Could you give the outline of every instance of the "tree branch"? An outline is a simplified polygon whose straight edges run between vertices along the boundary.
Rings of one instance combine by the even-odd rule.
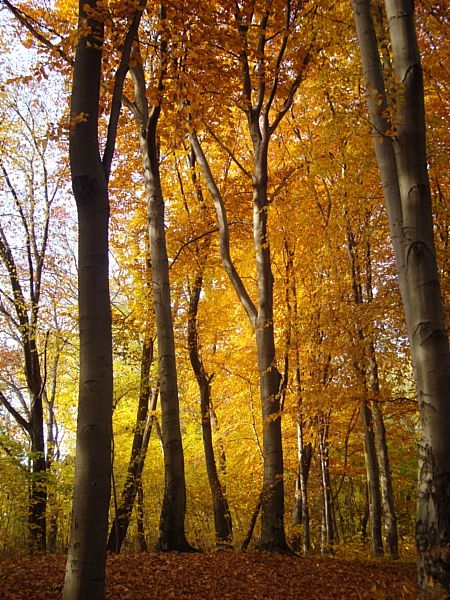
[[[230,252],[229,229],[224,202],[221,193],[217,186],[202,148],[194,131],[189,136],[190,142],[203,173],[207,187],[212,197],[219,225],[220,239],[220,251],[223,265],[238,296],[254,328],[256,324],[257,311],[238,273],[232,260]]]
[[[31,427],[30,423],[23,418],[20,414],[10,403],[0,390],[0,401],[9,413],[11,414],[18,424],[23,429],[31,436]]]
[[[102,160],[107,182],[110,176],[112,162],[116,140],[118,123],[122,104],[123,88],[125,79],[129,69],[129,65],[133,42],[134,42],[137,35],[141,18],[146,5],[146,0],[141,0],[140,4],[135,12],[130,26],[126,35],[121,54],[120,63],[115,76],[113,94],[111,104],[111,109],[108,127],[107,139]]]

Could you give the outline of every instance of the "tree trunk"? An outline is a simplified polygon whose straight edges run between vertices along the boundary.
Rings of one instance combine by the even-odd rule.
[[[113,379],[111,317],[108,271],[108,234],[109,212],[108,182],[114,150],[124,81],[128,66],[131,48],[139,26],[142,10],[135,11],[122,48],[121,61],[115,80],[108,131],[103,159],[99,155],[98,123],[104,25],[96,16],[96,0],[80,0],[78,30],[80,34],[75,56],[71,103],[72,126],[69,145],[72,186],[77,208],[79,229],[78,256],[79,321],[80,355],[79,396],[72,520],[70,540],[63,593],[64,600],[104,600],[104,590],[109,503],[110,499]]]
[[[115,517],[111,526],[107,546],[109,552],[119,553],[127,533],[136,496],[140,484],[152,426],[147,426],[148,416],[148,405],[151,392],[150,381],[150,370],[153,359],[153,340],[150,335],[147,335],[143,345],[141,363],[140,390],[136,421],[130,458],[125,483]],[[156,410],[157,392],[153,396],[150,411]]]
[[[227,500],[218,475],[214,452],[211,421],[211,377],[207,375],[200,355],[198,342],[197,323],[198,304],[203,281],[201,275],[196,275],[193,287],[190,291],[188,322],[188,343],[190,360],[200,391],[201,419],[203,443],[208,480],[212,497],[216,539],[216,543],[219,548],[232,547],[232,520]]]
[[[30,416],[31,448],[32,467],[31,494],[29,510],[29,523],[33,552],[45,552],[46,546],[46,519],[47,497],[47,474],[44,435],[43,404],[43,389],[36,340],[33,338],[27,342],[30,365],[26,365],[28,387],[32,393],[32,398]],[[35,336],[35,332],[30,334]]]
[[[372,414],[369,404],[367,375],[368,365],[367,349],[368,343],[361,323],[357,319],[354,334],[355,354],[353,365],[359,385],[360,401],[360,409],[364,440],[364,451],[368,491],[371,531],[372,549],[374,556],[383,555],[382,532],[382,514],[379,470],[375,442]],[[364,304],[363,289],[361,279],[361,271],[355,239],[348,220],[346,224],[347,232],[347,246],[350,263],[352,290],[354,304],[360,306]],[[367,266],[368,270],[366,274],[370,282],[370,261]]]
[[[319,453],[322,497],[322,532],[321,549],[322,553],[330,552],[334,543],[334,532],[332,510],[332,505],[333,501],[329,468],[329,453],[328,430],[329,426],[326,418],[323,414],[318,417],[318,421],[319,430],[318,434],[319,442]]]
[[[186,508],[186,498],[184,462],[179,415],[178,389],[172,316],[171,311],[169,273],[164,224],[164,203],[160,180],[157,144],[157,124],[160,111],[159,107],[154,107],[148,121],[147,134],[146,181],[149,198],[148,204],[150,249],[152,264],[153,291],[158,345],[158,361],[162,416],[162,431],[164,447],[165,481],[164,497],[160,521],[160,531],[157,549],[161,551],[187,551],[191,549],[185,537],[184,523]]]
[[[246,536],[241,546],[241,550],[247,550],[253,535],[254,530],[258,516],[261,510],[263,492],[261,492],[258,497],[257,503],[251,517],[249,526],[247,532]]]
[[[418,568],[419,584],[424,594],[430,597],[450,594],[450,471],[450,404],[450,357],[445,327],[435,254],[430,190],[427,170],[423,79],[413,17],[413,2],[409,0],[386,0],[385,4],[394,61],[396,80],[400,82],[397,94],[396,134],[394,139],[388,136],[391,126],[387,116],[388,102],[373,24],[368,0],[352,0],[366,84],[372,92],[368,96],[369,113],[372,122],[376,154],[384,189],[414,370],[422,429],[422,438],[419,451],[418,505],[416,527],[416,543],[420,558]]]
[[[395,559],[399,558],[397,520],[394,502],[394,494],[386,437],[386,431],[382,413],[379,405],[380,389],[378,375],[378,368],[374,346],[371,341],[368,346],[370,389],[373,398],[372,409],[376,448],[378,460],[380,485],[383,510],[386,546],[389,557]]]
[[[303,444],[303,424],[300,416],[297,426],[297,442],[298,454],[296,483],[294,500],[293,521],[294,526],[302,525],[302,547],[304,556],[311,551],[310,530],[309,509],[308,490],[307,485],[312,456],[312,443]],[[297,539],[293,545],[295,551],[298,549],[299,544]]]
[[[135,98],[133,103],[127,102],[134,115],[138,129],[146,190],[148,198],[148,220],[152,274],[153,293],[158,349],[158,365],[162,419],[162,431],[165,471],[165,488],[160,520],[160,528],[157,549],[161,551],[188,551],[192,550],[185,537],[186,492],[185,482],[184,459],[180,426],[178,388],[170,289],[169,270],[165,233],[164,216],[165,209],[160,177],[160,171],[157,129],[162,106],[156,103],[149,113],[145,76],[141,58],[136,47],[136,63],[131,69],[133,79]],[[167,43],[163,35],[159,49],[159,76],[157,81],[158,93],[162,96],[164,88],[163,82],[166,66]],[[160,19],[165,20],[165,8],[160,4]]]
[[[144,520],[144,493],[141,479],[138,484],[137,503],[137,534],[139,549],[142,552],[147,552],[148,549],[145,537]]]
[[[379,482],[379,473],[375,443],[375,438],[373,424],[372,413],[366,398],[361,403],[361,414],[364,436],[364,447],[368,492],[372,547],[373,555],[378,556],[383,555],[382,530],[382,517],[381,498]]]
[[[101,74],[103,24],[89,17],[85,10],[88,5],[95,7],[94,0],[87,2],[79,5],[80,31],[86,21],[93,30],[81,37],[77,47],[73,79],[71,110],[72,116],[85,115],[84,119],[75,123],[70,138],[70,160],[73,190],[77,206],[79,227],[78,261],[80,360],[80,379],[72,524],[63,596],[65,600],[102,600],[104,596],[104,579],[111,473],[112,404],[113,383],[111,323],[108,272],[108,234],[109,206],[107,180],[98,149],[98,111]]]

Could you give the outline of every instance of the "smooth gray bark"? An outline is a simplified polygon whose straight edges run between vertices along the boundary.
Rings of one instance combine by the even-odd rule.
[[[104,31],[103,23],[95,15],[96,2],[80,0],[78,9],[80,38],[77,46],[74,66],[71,102],[72,129],[69,144],[72,185],[78,213],[78,274],[80,357],[79,392],[74,489],[70,540],[63,593],[64,600],[103,600],[104,596],[107,533],[111,478],[112,402],[113,394],[112,340],[108,269],[108,235],[109,213],[108,183],[115,144],[124,80],[127,70],[132,43],[137,33],[142,12],[138,9],[132,18],[123,46],[120,65],[116,74],[108,132],[103,158],[100,158],[98,124]]]
[[[160,520],[160,527],[157,549],[161,551],[188,551],[192,550],[185,537],[186,491],[183,449],[180,425],[178,387],[169,274],[169,266],[166,243],[164,219],[165,207],[160,175],[158,144],[158,125],[161,112],[161,104],[156,104],[149,109],[146,93],[146,82],[141,60],[138,56],[137,64],[131,69],[136,97],[133,103],[127,103],[134,115],[139,132],[139,138],[146,190],[148,198],[148,225],[152,274],[153,293],[158,349],[158,369],[159,373],[165,472],[165,488]],[[162,38],[159,49],[160,55],[158,91],[162,95],[166,56],[166,41]],[[164,6],[160,6],[161,18],[165,18]]]
[[[75,473],[71,531],[63,595],[64,600],[102,600],[104,596],[104,579],[111,472],[112,398],[113,382],[111,320],[108,273],[108,232],[109,208],[107,179],[99,153],[98,136],[98,118],[102,55],[103,24],[87,16],[84,2],[80,2],[79,9],[80,29],[86,21],[92,28],[92,33],[85,34],[78,43],[74,68],[71,109],[75,124],[70,139],[70,159],[73,190],[77,206],[79,225],[78,260],[80,364]],[[85,115],[85,120],[76,121],[77,115]],[[96,3],[92,0],[88,4],[92,6]]]
[[[397,90],[395,123],[389,123],[386,110],[388,105],[379,53],[368,1],[352,0],[353,8],[368,95],[369,112],[388,213],[415,375],[417,395],[422,427],[422,438],[419,451],[418,505],[416,527],[416,542],[419,555],[418,576],[423,595],[431,598],[450,594],[450,394],[450,356],[444,321],[434,244],[430,186],[427,172],[423,78],[413,16],[414,8],[412,0],[385,1],[396,78],[399,83]],[[395,128],[395,135],[390,138],[389,133],[392,124]]]

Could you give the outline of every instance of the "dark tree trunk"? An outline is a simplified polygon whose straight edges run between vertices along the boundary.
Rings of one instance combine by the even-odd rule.
[[[389,557],[395,559],[399,558],[398,539],[397,520],[394,502],[394,493],[388,451],[386,436],[386,431],[382,413],[379,405],[380,389],[378,374],[378,367],[375,350],[373,343],[368,343],[368,350],[370,389],[373,399],[372,406],[372,410],[375,440],[379,470],[379,475],[384,521],[386,549]]]
[[[121,63],[116,75],[108,132],[103,159],[100,159],[98,129],[104,24],[98,19],[95,0],[80,0],[78,8],[80,38],[77,43],[74,67],[71,103],[72,125],[69,144],[72,186],[77,208],[79,229],[78,252],[79,324],[80,350],[79,394],[74,488],[71,532],[63,594],[64,600],[104,600],[106,554],[111,478],[112,404],[113,392],[112,339],[108,265],[109,257],[108,229],[109,219],[108,182],[114,150],[125,75],[127,71],[132,44],[136,36],[142,11],[135,10],[122,48]]]
[[[126,535],[129,526],[137,492],[141,483],[141,479],[152,427],[148,423],[148,404],[151,393],[150,380],[150,370],[153,359],[153,340],[148,334],[143,345],[141,363],[140,390],[137,413],[130,459],[124,486],[115,517],[111,526],[107,547],[109,552],[119,553]],[[156,409],[157,393],[155,390],[150,409],[152,413]]]
[[[207,375],[200,354],[198,342],[197,323],[198,307],[203,280],[201,275],[197,275],[190,293],[188,324],[188,342],[190,361],[199,387],[200,393],[202,434],[208,480],[212,497],[216,538],[217,547],[232,547],[232,520],[227,500],[218,475],[214,452],[211,421],[211,377]]]
[[[252,514],[246,536],[241,546],[241,550],[246,550],[248,547],[252,538],[258,517],[261,510],[262,502],[262,498],[263,492],[261,492],[258,498],[258,500],[254,510]]]

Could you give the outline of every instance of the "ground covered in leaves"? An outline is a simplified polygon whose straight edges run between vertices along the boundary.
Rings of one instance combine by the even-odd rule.
[[[402,562],[347,560],[332,558],[308,558],[276,555],[264,552],[229,552],[197,554],[153,553],[109,556],[107,568],[107,600],[233,600],[344,599],[407,600],[417,598],[415,564]],[[5,600],[60,600],[65,566],[65,556],[45,556],[0,561],[0,599]]]

